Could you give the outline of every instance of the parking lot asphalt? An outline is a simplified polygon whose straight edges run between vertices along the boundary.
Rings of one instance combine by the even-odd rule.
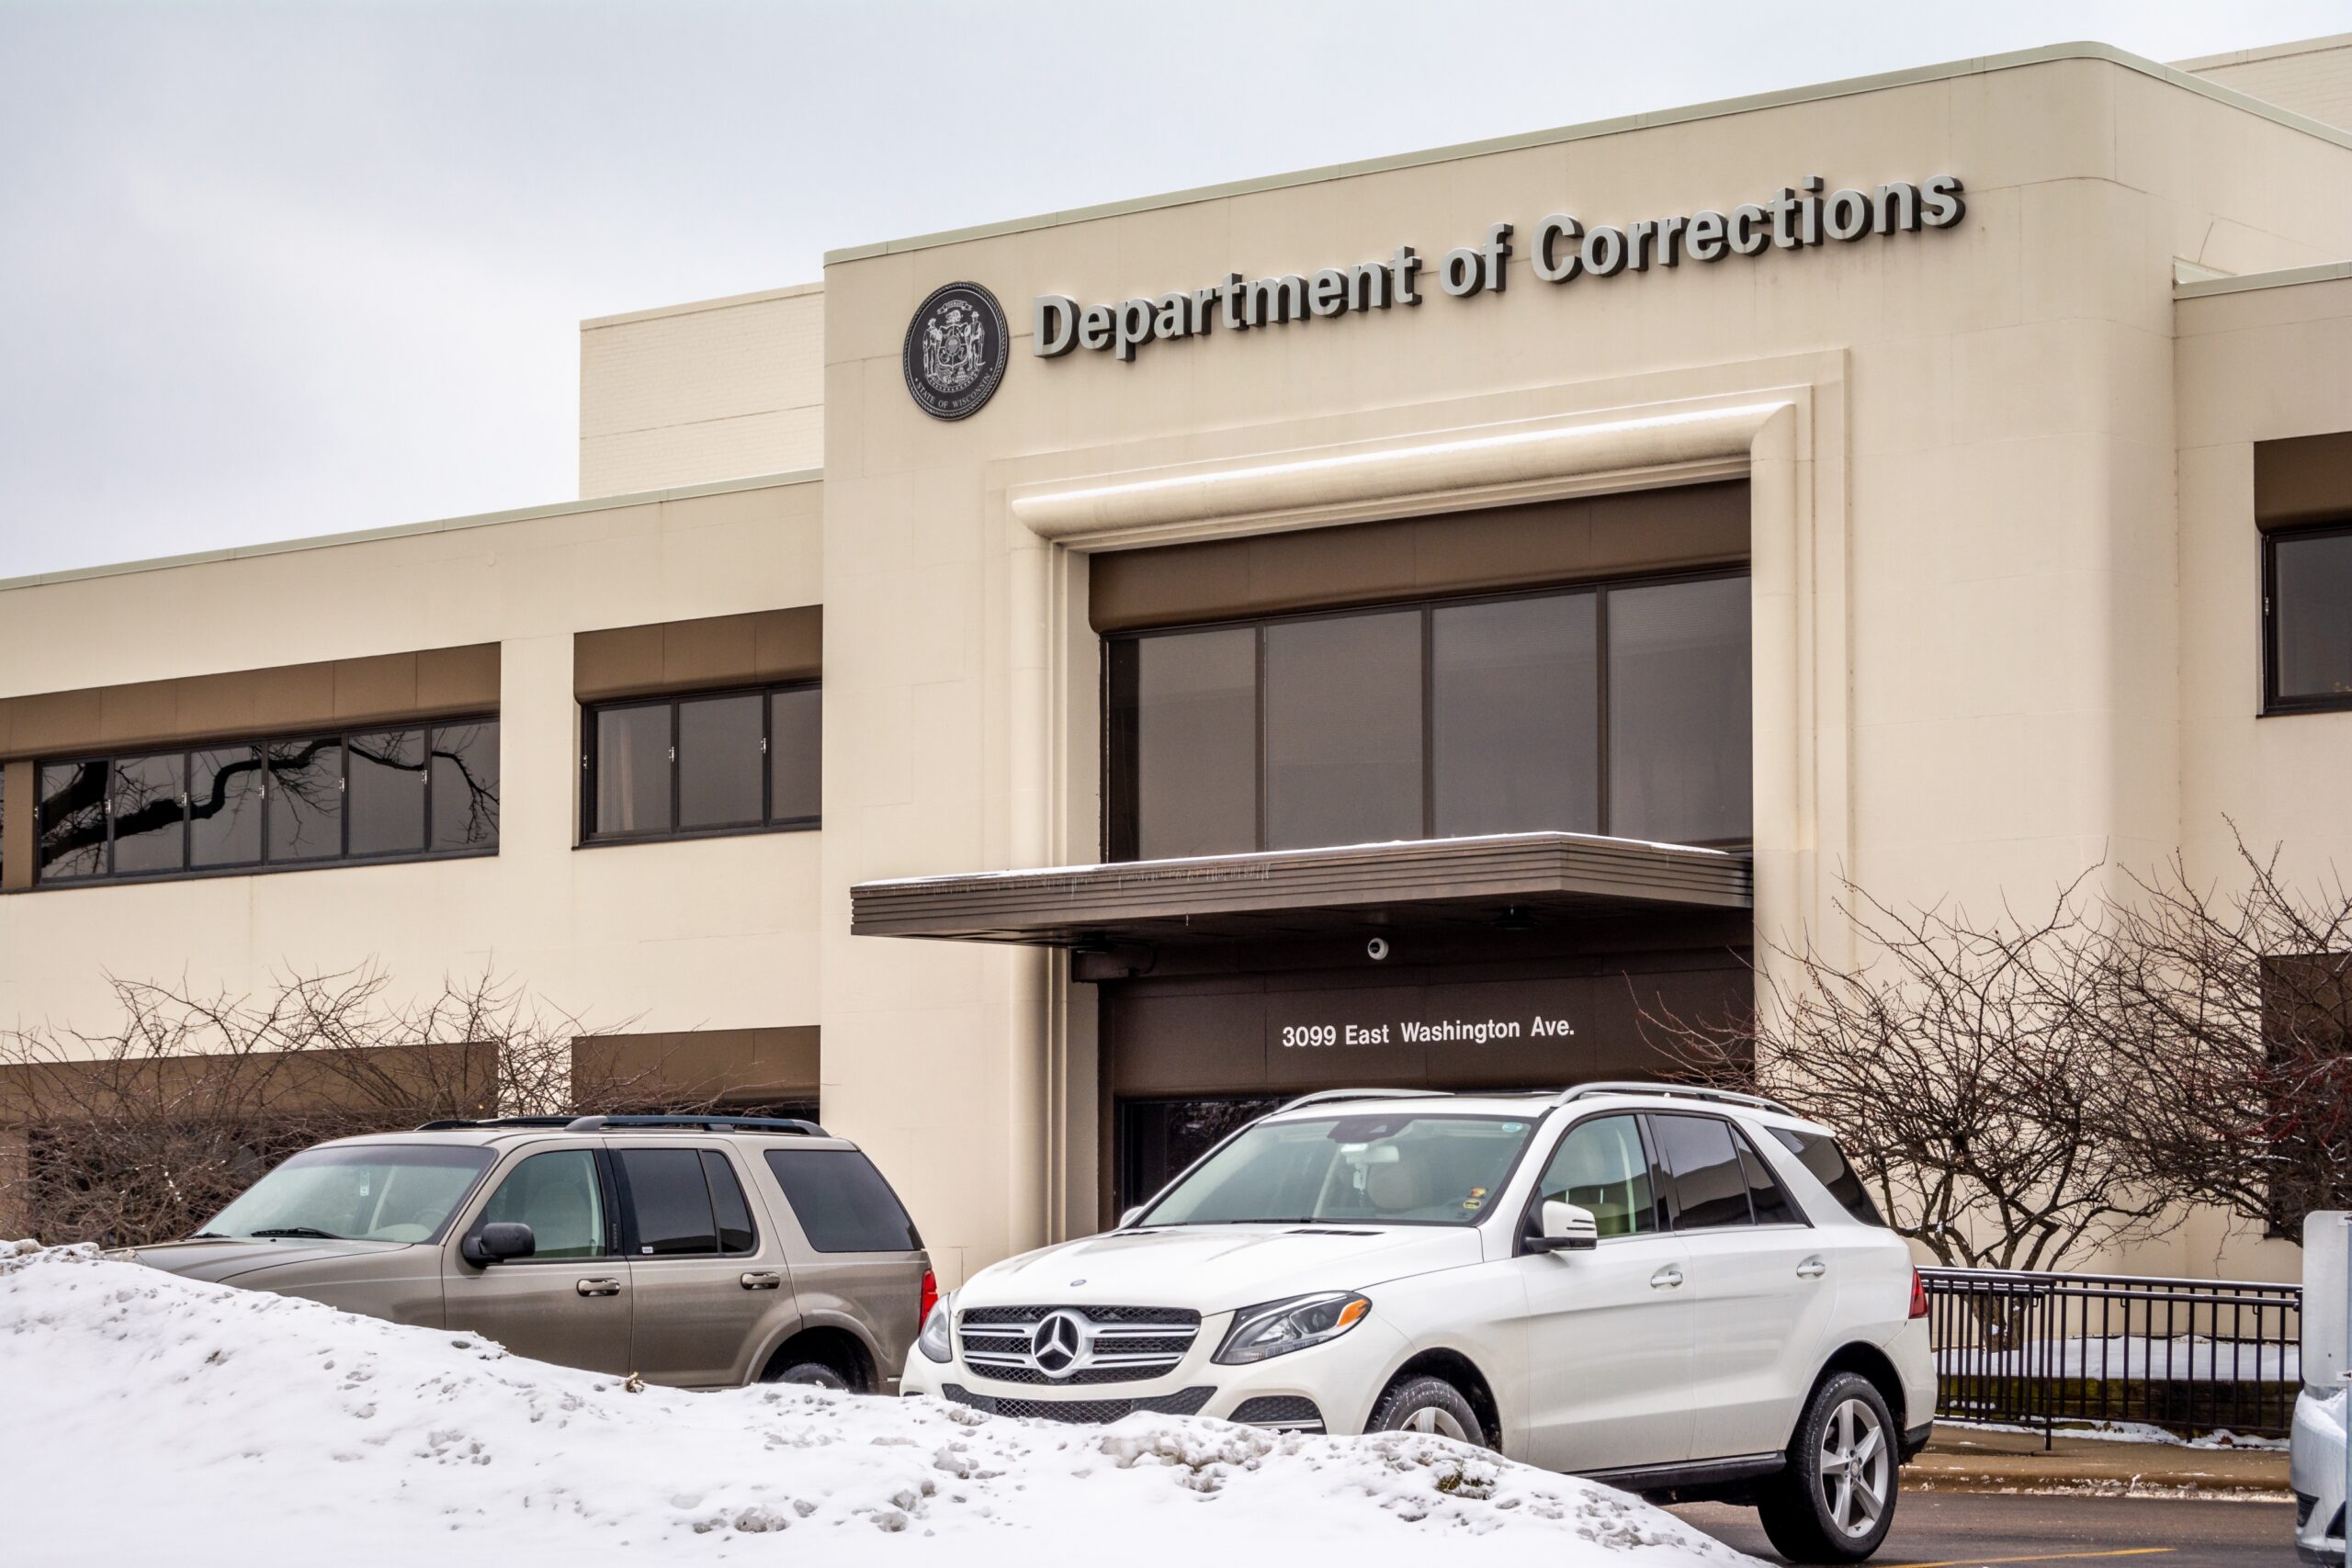
[[[2293,1510],[2291,1503],[2057,1494],[1934,1492],[1905,1489],[1888,1540],[1872,1561],[1874,1568],[1985,1568],[1997,1564],[2082,1564],[2088,1568],[2291,1568],[2298,1561],[2292,1545]],[[1750,1510],[1710,1504],[1679,1506],[1672,1511],[1701,1529],[1770,1563],[1779,1562]]]

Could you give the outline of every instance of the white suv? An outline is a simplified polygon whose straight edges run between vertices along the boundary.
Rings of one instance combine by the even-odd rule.
[[[1928,1438],[1935,1390],[1924,1297],[1906,1247],[1882,1221],[1828,1131],[1762,1099],[1666,1086],[1611,1084],[1522,1097],[1347,1089],[1306,1096],[1233,1134],[1111,1232],[1034,1252],[986,1268],[933,1310],[907,1362],[902,1390],[1009,1415],[1096,1422],[1146,1410],[1343,1435],[1408,1427],[1495,1448],[1516,1459],[1658,1495],[1752,1501],[1775,1547],[1798,1561],[1857,1562],[1883,1540],[1898,1497],[1897,1471]]]

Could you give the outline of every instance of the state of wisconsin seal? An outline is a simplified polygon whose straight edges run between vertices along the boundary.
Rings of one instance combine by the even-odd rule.
[[[916,310],[908,328],[901,356],[906,386],[916,403],[934,418],[952,421],[969,417],[988,401],[1001,381],[1010,357],[1010,335],[1000,303],[986,288],[972,282],[953,282],[935,290]]]

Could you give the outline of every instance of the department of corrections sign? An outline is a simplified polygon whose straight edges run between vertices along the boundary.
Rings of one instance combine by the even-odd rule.
[[[999,302],[986,288],[972,282],[955,282],[934,290],[918,308],[909,324],[902,351],[902,367],[909,392],[922,411],[944,421],[968,417],[987,402],[1001,383],[1010,356],[1010,334]]]
[[[1523,243],[1527,271],[1540,283],[1555,286],[1734,260],[1954,228],[1965,215],[1962,181],[1952,175],[1828,190],[1824,177],[1813,175],[1766,200],[1613,225],[1587,223],[1568,212],[1553,212],[1523,237],[1510,221],[1491,224],[1479,243],[1449,250],[1432,269],[1410,243],[1383,257],[1347,266],[1250,280],[1238,271],[1203,288],[1083,306],[1069,295],[1044,294],[1034,301],[1033,355],[1052,359],[1080,350],[1104,352],[1131,363],[1145,344],[1205,335],[1215,329],[1240,332],[1422,304],[1431,271],[1439,293],[1456,299],[1506,289],[1516,237]]]

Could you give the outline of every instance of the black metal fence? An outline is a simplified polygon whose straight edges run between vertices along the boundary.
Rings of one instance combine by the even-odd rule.
[[[1939,1417],[2040,1427],[2047,1435],[2061,1422],[2142,1423],[2188,1437],[2222,1431],[2249,1436],[2287,1436],[2300,1383],[2301,1286],[2083,1274],[1923,1269],[1939,1371]]]

